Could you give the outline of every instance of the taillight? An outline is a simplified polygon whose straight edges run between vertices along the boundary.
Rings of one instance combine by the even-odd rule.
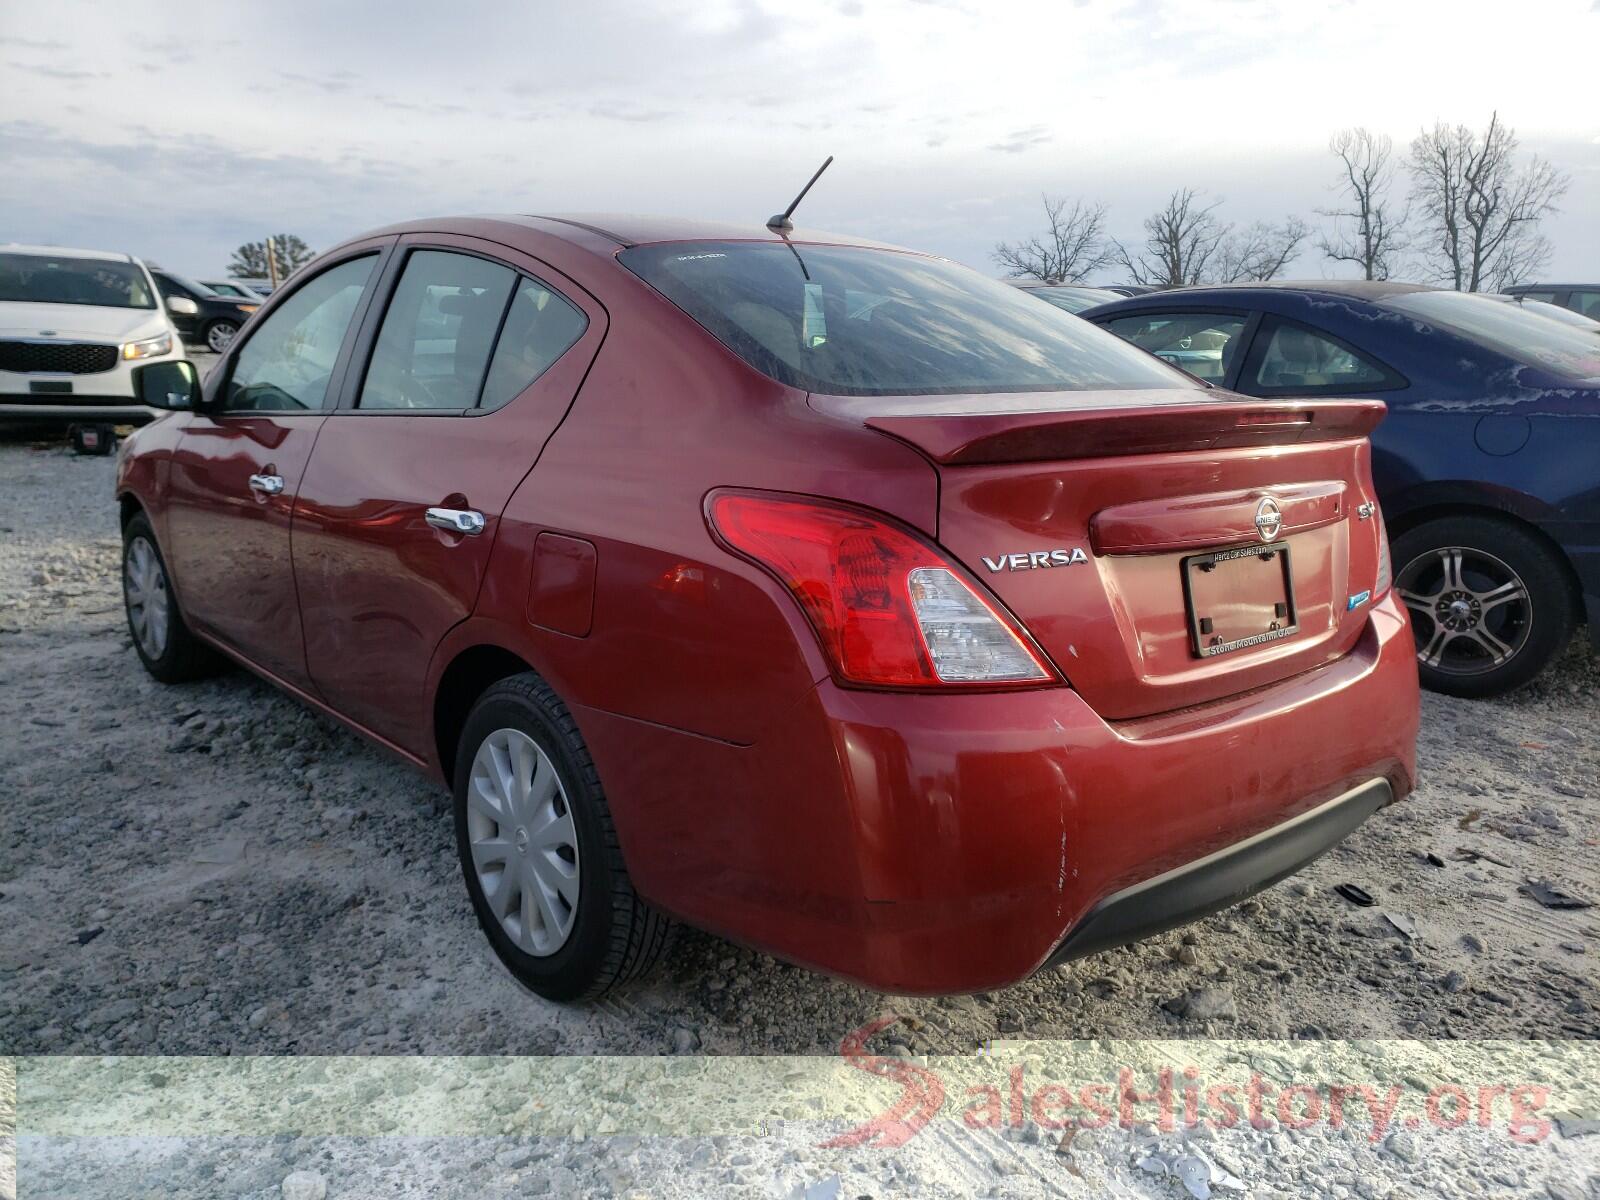
[[[767,569],[792,592],[813,626],[840,681],[864,686],[909,688],[1038,685],[1058,680],[1013,621],[986,599],[942,553],[916,536],[867,511],[836,503],[740,492],[718,492],[711,496],[706,509],[711,529],[727,546]]]
[[[1377,519],[1378,559],[1377,571],[1373,592],[1373,600],[1378,599],[1388,590],[1392,582],[1392,567],[1389,542],[1385,525],[1380,514]]]

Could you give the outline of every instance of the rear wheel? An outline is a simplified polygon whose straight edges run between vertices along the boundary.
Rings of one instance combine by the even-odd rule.
[[[1421,683],[1430,690],[1466,697],[1493,696],[1522,685],[1534,677],[1569,639],[1576,615],[1570,588],[1560,562],[1535,535],[1504,518],[1464,515],[1431,520],[1393,539],[1397,593],[1410,612],[1417,648]]]
[[[171,588],[167,569],[147,517],[141,512],[130,519],[125,527],[122,578],[127,621],[136,652],[151,675],[163,683],[184,682],[214,673],[222,664],[221,658],[189,631]]]
[[[542,679],[529,672],[503,680],[486,689],[469,714],[458,748],[455,785],[455,819],[459,857],[475,913],[498,958],[528,987],[548,1000],[586,1000],[646,971],[666,948],[672,924],[640,899],[630,883],[599,776],[569,710]]]

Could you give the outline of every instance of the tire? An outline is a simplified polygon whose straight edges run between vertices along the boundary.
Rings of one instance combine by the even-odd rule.
[[[1410,612],[1418,650],[1420,682],[1426,689],[1471,699],[1498,695],[1521,686],[1534,678],[1569,641],[1577,617],[1573,594],[1563,563],[1534,533],[1511,519],[1491,516],[1457,515],[1428,521],[1394,538],[1392,548],[1397,593]]]
[[[647,972],[666,950],[674,925],[639,898],[629,879],[599,775],[570,712],[548,684],[531,672],[495,682],[474,704],[459,740],[455,776],[455,822],[459,857],[472,906],[494,952],[517,979],[540,996],[558,1002],[586,1001]],[[508,810],[503,797],[510,793],[522,794]],[[524,788],[514,781],[523,776],[531,782]],[[505,768],[514,780],[507,789]]]
[[[167,568],[147,516],[141,512],[128,521],[123,533],[122,580],[126,617],[134,648],[147,671],[160,682],[170,684],[189,681],[217,673],[224,664],[219,654],[193,636],[183,618],[170,586]]]
[[[240,327],[238,323],[227,320],[217,320],[208,324],[203,331],[203,340],[207,348],[214,353],[223,354],[237,334]]]

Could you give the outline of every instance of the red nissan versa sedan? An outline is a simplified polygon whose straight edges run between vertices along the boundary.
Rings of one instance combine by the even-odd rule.
[[[1036,298],[940,259],[849,239],[650,219],[511,217],[409,223],[348,242],[300,272],[246,324],[200,389],[188,363],[146,368],[142,395],[176,412],[134,435],[119,468],[127,611],[136,651],[158,680],[181,681],[230,657],[453,786],[458,847],[472,906],[498,956],[532,989],[555,1000],[592,996],[649,965],[675,918],[896,994],[992,989],[1062,960],[1136,940],[1234,902],[1305,864],[1412,787],[1418,708],[1415,657],[1373,497],[1367,435],[1385,411],[1376,401],[1249,401],[1215,390]]]

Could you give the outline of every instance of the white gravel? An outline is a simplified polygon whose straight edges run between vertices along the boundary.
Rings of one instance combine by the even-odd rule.
[[[1581,636],[1557,667],[1519,694],[1489,703],[1425,697],[1420,789],[1300,876],[1189,930],[1086,960],[997,993],[937,1000],[886,999],[700,935],[686,936],[671,963],[643,985],[585,1010],[550,1005],[524,992],[496,964],[474,924],[455,861],[446,797],[421,777],[242,672],[183,688],[162,688],[145,676],[127,638],[120,602],[112,462],[13,439],[0,445],[0,879],[0,1051],[16,1054],[389,1054],[834,1055],[844,1034],[886,1010],[908,1017],[873,1043],[902,1055],[966,1055],[991,1039],[1226,1038],[1594,1040],[1600,1032],[1600,908],[1551,911],[1518,890],[1530,878],[1600,903],[1600,669]],[[745,1153],[765,1195],[789,1195],[805,1156],[777,1183],[770,1171],[765,1151],[716,1149],[717,1163]],[[357,1142],[315,1150],[332,1185],[374,1151]],[[1134,1194],[1189,1194],[1113,1155]],[[1379,905],[1357,909],[1330,889],[1343,881],[1365,887]],[[276,1194],[286,1168],[233,1194]],[[674,1195],[660,1176],[636,1175],[641,1194]],[[913,1193],[860,1187],[847,1163],[845,1195]],[[656,1137],[637,1151],[667,1162]],[[943,1194],[937,1170],[918,1194]]]

